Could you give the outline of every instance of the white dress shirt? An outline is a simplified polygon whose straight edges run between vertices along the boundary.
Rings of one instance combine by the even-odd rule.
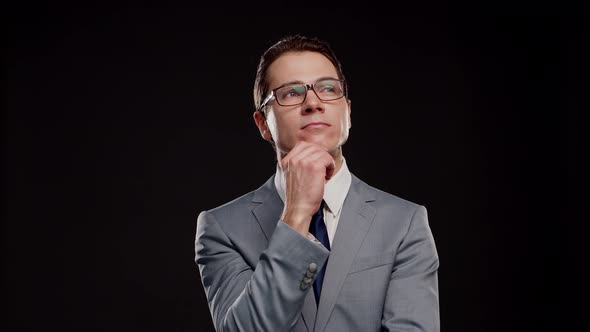
[[[342,157],[343,161],[342,165],[336,174],[333,175],[331,179],[326,182],[323,199],[324,199],[324,220],[327,229],[330,245],[331,248],[340,217],[344,201],[348,193],[351,183],[352,178],[346,164],[346,160]],[[276,189],[283,202],[285,202],[285,178],[279,163],[277,163],[275,179],[274,180]],[[316,241],[313,235],[309,234],[310,238]]]

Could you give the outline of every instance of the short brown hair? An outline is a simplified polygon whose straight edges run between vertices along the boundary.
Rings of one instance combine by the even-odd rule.
[[[285,53],[290,52],[297,52],[308,51],[320,53],[327,57],[332,63],[336,69],[339,79],[345,80],[341,65],[335,54],[327,42],[316,37],[309,37],[297,34],[298,35],[289,35],[281,39],[266,50],[261,57],[257,70],[253,93],[255,110],[259,109],[262,102],[269,92],[269,85],[266,80],[268,67],[278,58]],[[345,94],[347,89],[345,86]]]

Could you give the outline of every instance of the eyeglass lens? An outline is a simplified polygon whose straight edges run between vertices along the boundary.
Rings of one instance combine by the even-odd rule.
[[[290,106],[300,104],[305,100],[307,93],[307,86],[304,84],[295,84],[282,87],[276,90],[275,95],[279,104],[285,106]],[[328,101],[337,99],[342,97],[344,93],[343,85],[341,81],[335,80],[323,80],[315,83],[312,87],[319,99],[323,101]]]

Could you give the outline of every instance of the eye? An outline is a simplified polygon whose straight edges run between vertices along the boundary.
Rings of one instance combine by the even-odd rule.
[[[299,97],[303,94],[304,94],[306,90],[305,86],[297,85],[295,86],[291,86],[285,87],[277,91],[279,95],[279,98],[284,99]]]
[[[327,85],[320,86],[320,91],[323,92],[331,92],[335,91],[335,87],[333,85],[329,85],[325,84]]]
[[[342,90],[338,81],[328,80],[330,81],[322,81],[317,83],[316,86],[316,91],[321,94],[327,94],[325,95],[334,94],[339,94]]]

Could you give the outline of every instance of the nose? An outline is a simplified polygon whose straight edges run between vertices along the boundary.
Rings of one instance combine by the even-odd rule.
[[[306,97],[301,109],[302,109],[302,113],[312,113],[316,111],[322,112],[324,111],[324,107],[323,103],[318,97],[315,92],[312,88],[308,87],[306,94]]]

